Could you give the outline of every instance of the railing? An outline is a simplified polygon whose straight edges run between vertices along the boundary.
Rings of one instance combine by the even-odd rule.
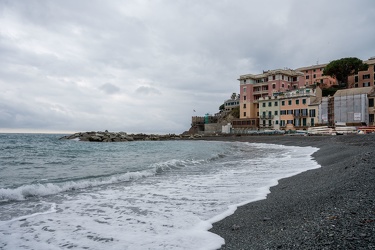
[[[260,115],[260,119],[272,119],[275,117],[272,115]]]
[[[298,113],[299,114],[295,114],[292,116],[297,117],[309,117],[309,115],[308,114]]]

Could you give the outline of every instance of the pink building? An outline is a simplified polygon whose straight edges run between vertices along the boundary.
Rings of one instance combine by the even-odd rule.
[[[263,97],[272,96],[277,95],[277,93],[300,88],[300,87],[304,86],[304,82],[303,73],[290,69],[279,69],[275,70],[264,71],[262,74],[252,75],[254,74],[241,75],[239,79],[240,83],[240,119],[249,118],[259,118],[259,106],[257,100]]]

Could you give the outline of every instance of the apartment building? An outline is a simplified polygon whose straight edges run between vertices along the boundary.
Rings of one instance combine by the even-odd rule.
[[[303,88],[284,93],[278,96],[280,104],[280,128],[284,130],[304,130],[311,126],[315,125],[319,119],[319,105],[321,101],[322,95],[322,90],[318,87],[314,89],[312,88]]]
[[[368,64],[369,65],[368,70],[364,71],[359,71],[358,74],[354,75],[348,77],[348,87],[351,88],[355,88],[366,87],[375,86],[375,68],[374,70],[375,64],[375,57],[371,57],[371,58],[363,62]]]
[[[264,129],[274,129],[278,130],[280,129],[279,118],[280,111],[279,100],[277,96],[270,96],[272,97],[266,96],[268,97],[262,97],[258,99],[259,111],[259,128]]]
[[[375,104],[374,106],[375,98],[375,91],[374,91],[368,95],[368,103],[369,121],[368,125],[371,126],[375,126]]]
[[[337,84],[337,80],[336,79],[329,76],[323,76],[323,72],[325,67],[327,64],[316,64],[318,65],[307,66],[309,67],[304,67],[296,69],[296,71],[299,71],[303,73],[304,80],[304,84],[305,86],[316,85],[320,86],[322,88],[328,88],[332,86]]]
[[[264,97],[277,95],[277,93],[300,88],[300,87],[304,86],[304,82],[303,73],[290,69],[279,69],[275,70],[271,70],[265,71],[261,74],[253,75],[254,74],[241,75],[239,79],[240,83],[240,119],[250,118],[251,119],[259,117],[259,107],[258,100]]]
[[[229,99],[224,102],[224,111],[227,111],[228,112],[235,108],[239,106],[239,100],[240,96],[238,95],[234,98]]]

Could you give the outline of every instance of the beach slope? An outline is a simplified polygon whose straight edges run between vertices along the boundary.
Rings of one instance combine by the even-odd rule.
[[[298,146],[312,146],[320,148],[312,157],[323,167],[307,171],[292,177],[280,180],[278,185],[271,188],[271,192],[265,200],[255,202],[239,207],[234,214],[216,223],[210,231],[224,238],[226,243],[220,249],[375,249],[375,135],[348,135],[344,136],[241,136],[216,138],[213,140],[220,140],[269,143]]]

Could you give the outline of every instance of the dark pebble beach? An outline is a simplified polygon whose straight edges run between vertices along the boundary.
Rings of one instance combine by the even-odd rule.
[[[220,249],[371,249],[375,249],[375,134],[367,135],[310,136],[238,136],[216,137],[206,138],[210,140],[218,140],[269,143],[304,147],[311,146],[319,148],[317,152],[313,154],[313,158],[320,164],[321,168],[307,171],[292,177],[279,180],[279,184],[271,188],[271,192],[266,199],[258,201],[239,207],[234,214],[214,224],[210,231],[224,238],[226,243]]]

